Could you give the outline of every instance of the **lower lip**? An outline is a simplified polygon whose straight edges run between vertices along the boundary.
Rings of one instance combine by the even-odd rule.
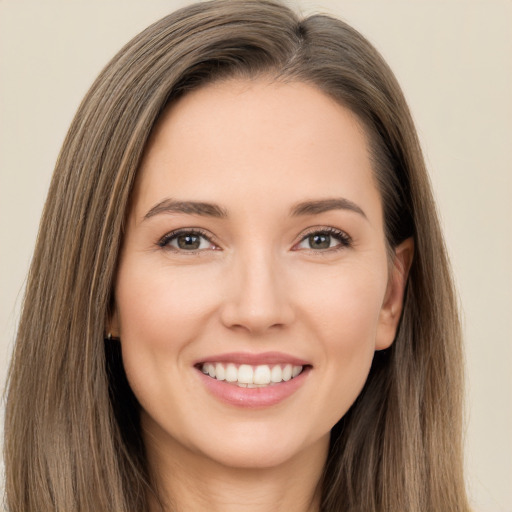
[[[198,370],[198,374],[204,384],[207,388],[209,392],[222,401],[230,405],[245,408],[261,408],[275,405],[283,401],[289,397],[303,385],[311,369],[310,367],[306,367],[298,376],[288,381],[263,387],[251,388],[240,387],[235,384],[229,383],[212,378]]]

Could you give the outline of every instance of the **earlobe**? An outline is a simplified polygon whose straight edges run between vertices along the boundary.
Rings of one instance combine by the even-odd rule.
[[[414,253],[414,242],[412,238],[408,238],[399,245],[395,249],[386,292],[380,315],[375,348],[377,350],[389,349],[395,338],[398,325],[402,313],[405,290]]]

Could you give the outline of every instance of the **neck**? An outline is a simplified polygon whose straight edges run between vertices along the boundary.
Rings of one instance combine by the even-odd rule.
[[[191,451],[175,442],[173,446],[147,443],[148,458],[151,470],[155,477],[165,512],[186,512],[200,510],[208,510],[212,512],[283,512],[320,512],[321,478],[327,455],[329,439],[322,438],[288,460],[274,467],[256,468],[230,467]],[[163,510],[153,503],[150,511],[155,512]]]

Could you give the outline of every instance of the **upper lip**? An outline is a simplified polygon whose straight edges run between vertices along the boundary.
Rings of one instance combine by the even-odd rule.
[[[217,362],[254,365],[253,366],[264,364],[290,364],[296,366],[305,366],[311,364],[307,361],[289,354],[274,351],[272,352],[255,353],[241,352],[234,352],[211,355],[196,361],[195,365],[206,363],[213,363]]]

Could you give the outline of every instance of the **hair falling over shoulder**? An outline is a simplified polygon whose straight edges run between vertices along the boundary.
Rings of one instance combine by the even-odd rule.
[[[125,217],[135,176],[150,133],[164,108],[175,99],[204,84],[233,77],[251,78],[265,75],[280,80],[309,82],[353,111],[361,119],[369,138],[376,180],[382,196],[387,240],[390,249],[412,235],[416,247],[400,327],[392,347],[376,354],[366,385],[353,406],[332,430],[330,450],[322,484],[322,512],[383,512],[468,511],[462,468],[462,435],[463,359],[456,296],[426,169],[409,111],[396,79],[380,55],[362,35],[340,20],[322,14],[302,18],[276,0],[215,0],[187,6],[155,23],[129,42],[102,71],[78,109],[59,155],[43,214],[27,286],[9,377],[5,427],[6,506],[9,512],[39,512],[144,511],[160,500],[147,464],[139,427],[138,404],[127,383],[116,342],[104,341]]]

